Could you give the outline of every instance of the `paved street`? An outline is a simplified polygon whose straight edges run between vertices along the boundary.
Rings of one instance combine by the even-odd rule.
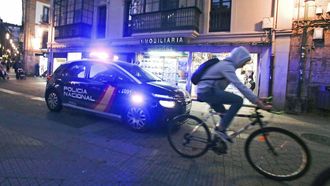
[[[243,147],[246,134],[237,139],[226,155],[220,156],[210,151],[202,157],[195,159],[186,159],[181,157],[172,150],[167,141],[165,132],[161,130],[156,130],[146,133],[137,133],[130,130],[117,121],[102,118],[74,110],[65,109],[59,113],[53,113],[49,112],[43,99],[45,79],[30,77],[26,80],[17,80],[12,78],[8,81],[0,80],[0,185],[55,185],[181,185],[198,185],[234,186],[238,185],[245,186],[282,186],[309,185],[316,175],[322,170],[330,165],[330,118],[321,114],[295,115],[273,115],[266,113],[266,119],[271,125],[281,127],[294,132],[303,138],[311,150],[312,154],[312,164],[310,170],[304,177],[288,182],[277,182],[264,177],[251,168],[245,157]],[[205,105],[194,102],[192,114],[199,115],[206,109]],[[231,128],[239,127],[248,120],[236,118]],[[244,108],[241,112],[249,112]]]

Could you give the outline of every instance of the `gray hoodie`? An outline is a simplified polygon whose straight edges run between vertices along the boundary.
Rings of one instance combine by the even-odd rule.
[[[216,78],[221,78],[226,77],[222,80],[210,80],[200,81],[197,86],[197,93],[201,93],[206,92],[212,89],[212,88],[224,90],[231,82],[251,103],[255,104],[258,98],[254,93],[239,80],[235,72],[239,68],[243,67],[245,63],[251,59],[249,51],[245,48],[241,46],[236,48],[231,51],[230,55],[223,60],[213,66],[205,72],[201,79]]]

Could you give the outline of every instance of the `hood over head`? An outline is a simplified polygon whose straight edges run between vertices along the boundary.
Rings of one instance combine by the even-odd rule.
[[[250,60],[251,60],[250,53],[245,47],[241,46],[239,47],[237,47],[232,50],[229,56],[224,59],[224,60],[233,62],[235,68],[239,68],[243,66],[244,64]]]

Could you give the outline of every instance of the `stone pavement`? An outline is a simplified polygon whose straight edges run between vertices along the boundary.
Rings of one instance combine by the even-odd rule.
[[[190,185],[202,185],[228,186],[237,185],[266,186],[309,185],[319,172],[330,165],[330,143],[329,139],[330,129],[329,118],[315,115],[273,115],[266,113],[266,118],[272,126],[278,126],[294,132],[303,138],[311,150],[313,162],[309,171],[304,177],[288,182],[279,182],[267,179],[257,173],[251,168],[246,159],[243,150],[245,135],[237,139],[226,155],[219,156],[210,151],[205,155],[196,159],[190,159],[182,158],[172,150],[167,141],[165,132],[160,130],[152,131],[148,133],[135,133],[122,126],[119,122],[104,120],[99,120],[91,125],[77,128],[61,124],[56,121],[24,115],[19,115],[2,108],[0,103],[0,185],[108,185]],[[192,114],[199,115],[207,107],[201,103],[194,102]],[[248,121],[243,119],[235,119],[231,128],[236,128]],[[69,110],[63,111],[68,113],[77,114]],[[246,108],[241,112],[249,112]],[[64,113],[58,113],[57,117]]]

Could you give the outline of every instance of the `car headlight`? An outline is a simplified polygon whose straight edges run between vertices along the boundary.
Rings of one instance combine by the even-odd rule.
[[[132,103],[136,105],[140,105],[144,103],[145,100],[143,95],[136,93],[135,93],[131,95],[130,99]]]
[[[161,100],[159,100],[159,104],[162,106],[166,108],[174,108],[175,106],[175,101]]]
[[[173,100],[174,98],[171,96],[160,94],[153,94],[155,93],[151,94],[155,97],[165,99],[169,99]]]

